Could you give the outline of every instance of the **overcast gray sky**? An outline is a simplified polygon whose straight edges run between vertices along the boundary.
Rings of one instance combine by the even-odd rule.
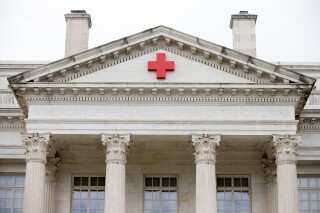
[[[164,25],[194,36],[228,47],[232,48],[232,33],[229,27],[230,16],[242,10],[247,10],[251,13],[259,15],[256,26],[257,42],[257,57],[266,61],[307,62],[320,62],[320,0],[194,0],[89,0],[0,0],[0,60],[57,60],[64,57],[65,30],[66,26],[64,14],[69,13],[71,9],[83,9],[90,13],[93,25],[90,31],[89,48],[104,44],[123,37],[160,25]]]

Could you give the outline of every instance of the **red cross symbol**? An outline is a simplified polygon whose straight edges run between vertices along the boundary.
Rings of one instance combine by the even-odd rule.
[[[174,61],[166,61],[166,57],[165,53],[157,53],[157,61],[148,61],[148,71],[156,71],[157,73],[157,79],[165,79],[166,77],[166,71],[174,71]]]

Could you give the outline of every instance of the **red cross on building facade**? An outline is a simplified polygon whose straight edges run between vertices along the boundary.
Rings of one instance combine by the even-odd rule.
[[[165,79],[166,77],[166,71],[174,71],[174,61],[166,61],[166,57],[165,53],[157,53],[157,60],[155,61],[148,61],[148,71],[156,71],[157,79]]]

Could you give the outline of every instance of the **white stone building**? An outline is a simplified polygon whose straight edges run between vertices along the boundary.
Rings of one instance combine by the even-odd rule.
[[[88,50],[89,29],[91,25],[90,15],[83,11],[73,11],[65,16],[67,24],[65,58],[52,62],[0,62],[0,213],[218,213],[320,213],[320,114],[318,98],[319,91],[315,89],[316,79],[320,77],[320,63],[271,63],[256,58],[255,27],[257,16],[242,12],[231,17],[230,27],[233,33],[234,50],[192,36],[163,26],[156,27]]]

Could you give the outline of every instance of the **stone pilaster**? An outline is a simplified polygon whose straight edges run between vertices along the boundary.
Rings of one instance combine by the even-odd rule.
[[[264,159],[262,160],[262,164],[264,171],[266,184],[268,200],[268,213],[277,213],[277,208],[278,208],[277,204],[278,200],[277,191],[277,177],[276,173],[277,167],[274,159]]]
[[[114,135],[106,134],[102,134],[102,143],[106,148],[106,182],[105,205],[105,213],[126,213],[125,202],[125,196],[126,198],[125,189],[125,174],[126,156],[128,153],[127,149],[130,143],[130,135],[126,135],[112,134]]]
[[[50,143],[50,134],[42,134],[32,133],[34,134],[26,133],[22,133],[22,141],[26,148],[26,174],[24,194],[24,213],[44,213],[44,207],[45,183],[45,166],[47,155],[47,148]]]
[[[196,213],[217,213],[216,187],[216,173],[215,169],[216,157],[216,147],[218,146],[221,139],[220,135],[210,135],[205,134],[201,135],[192,135],[192,143],[194,147],[194,151],[196,167]]]
[[[273,135],[273,145],[275,149],[276,153],[277,176],[278,196],[278,212],[289,213],[299,213],[298,202],[297,174],[296,165],[296,161],[297,149],[301,141],[301,135]]]
[[[55,213],[55,197],[56,185],[56,181],[58,173],[58,170],[61,163],[61,158],[57,157],[59,158],[47,158],[46,168],[46,172],[45,191],[45,212],[48,213]]]

